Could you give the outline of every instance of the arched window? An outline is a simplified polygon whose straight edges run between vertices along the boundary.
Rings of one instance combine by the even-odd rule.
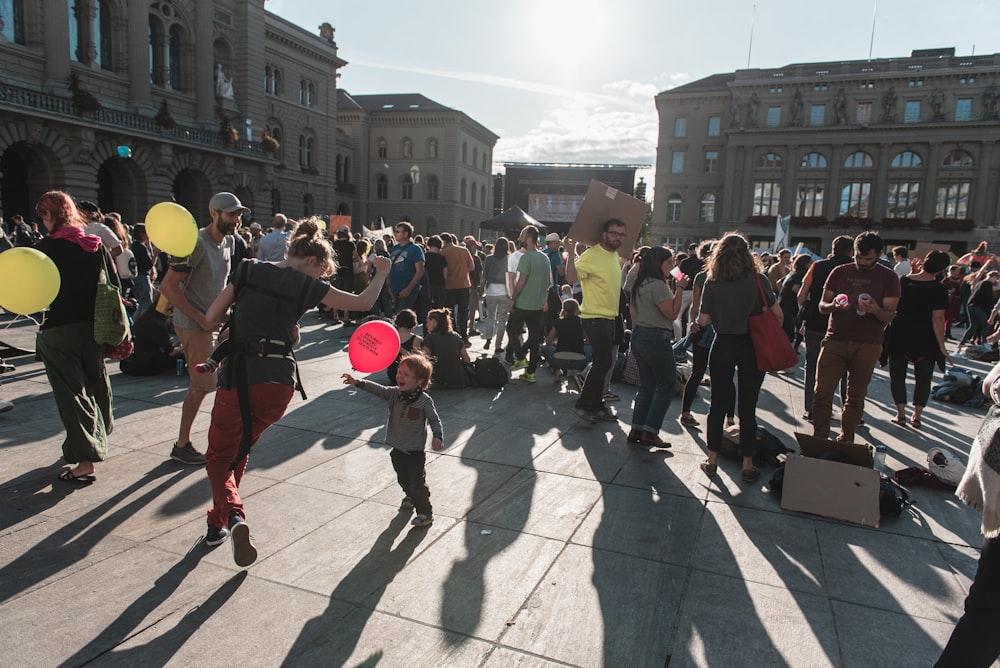
[[[427,178],[427,200],[438,200],[440,196],[439,193],[439,182],[437,176],[433,175]]]
[[[182,50],[182,31],[180,26],[175,24],[170,27],[167,49],[168,82],[171,89],[180,91],[182,88],[181,68],[182,64],[181,54]]]
[[[342,175],[344,183],[352,183],[351,168],[351,160],[349,156],[344,158],[343,174]]]
[[[402,142],[402,157],[408,159],[413,157],[412,140],[408,138],[404,138]]]
[[[468,146],[466,142],[463,142],[462,146],[461,155],[462,162],[468,164]]]
[[[264,70],[264,89],[265,93],[269,93],[272,77],[272,71],[269,65],[265,65]]]
[[[470,206],[475,207],[476,205],[476,200],[477,188],[475,183],[473,182],[470,187],[470,203],[469,201]]]
[[[3,0],[0,4],[0,18],[2,18],[2,29],[0,32],[9,42],[25,45],[24,10],[24,0]]]
[[[315,165],[315,142],[314,138],[303,134],[299,136],[299,140],[300,156],[299,161],[300,167],[307,168],[313,168]]]
[[[702,196],[699,209],[699,223],[715,223],[715,216],[716,198],[714,194],[707,193]]]
[[[942,165],[946,167],[961,168],[970,168],[974,166],[974,162],[972,156],[966,151],[962,149],[955,149],[945,155],[942,161]]]
[[[856,151],[845,158],[843,166],[846,168],[870,168],[874,164],[871,155],[863,151]]]
[[[383,200],[388,199],[388,180],[386,176],[380,173],[376,178],[376,199]]]
[[[150,14],[148,24],[150,81],[153,85],[166,87],[179,91],[183,89],[183,48],[187,40],[185,28],[176,15],[171,12],[165,12],[162,7],[157,12]]]
[[[313,82],[308,82],[306,90],[306,106],[311,107],[314,105],[315,99],[315,86]]]
[[[387,141],[383,138],[379,138],[377,141],[377,158],[387,158]]]
[[[460,183],[460,204],[465,204],[467,199],[467,184],[466,179],[463,178]]]
[[[165,80],[165,66],[166,68],[164,49],[164,28],[162,22],[156,17],[151,15],[148,20],[149,53],[150,67],[150,83],[154,85],[163,85]]]
[[[270,128],[270,134],[278,144],[278,148],[274,155],[279,161],[283,161],[283,133],[280,126],[272,124]]]
[[[473,150],[472,157],[473,155],[471,164],[475,167],[477,167],[479,162],[478,157],[478,148],[474,146]]]
[[[756,166],[759,168],[779,168],[783,167],[783,160],[781,156],[773,152],[767,152],[758,159]]]
[[[402,177],[401,186],[401,198],[405,200],[413,200],[413,181],[410,175],[408,174]]]
[[[342,156],[339,154],[337,154],[335,160],[335,183],[340,184],[342,181]]]
[[[891,161],[891,168],[914,168],[922,166],[922,161],[919,155],[914,152],[906,150],[899,153],[894,156]]]
[[[439,147],[438,141],[436,138],[432,138],[428,140],[427,151],[427,157],[430,159],[438,159]]]
[[[826,157],[822,154],[817,152],[810,152],[802,157],[800,164],[800,168],[820,169],[827,168],[828,165]]]

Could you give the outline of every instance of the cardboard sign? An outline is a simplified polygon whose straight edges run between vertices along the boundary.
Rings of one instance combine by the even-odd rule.
[[[794,435],[800,447],[801,454],[808,457],[819,458],[827,454],[835,455],[855,465],[872,468],[874,463],[872,450],[868,445],[851,443],[838,442],[796,432]]]
[[[329,215],[330,220],[329,227],[330,232],[336,232],[340,227],[345,226],[350,230],[352,229],[351,216],[347,215]]]
[[[870,468],[834,462],[802,456],[790,456],[786,459],[781,504],[782,509],[804,512],[872,527],[878,528],[880,516],[879,507],[880,474]]]
[[[612,218],[617,218],[625,224],[626,234],[619,249],[619,255],[626,257],[631,255],[643,223],[649,210],[649,205],[645,202],[621,192],[599,181],[592,179],[576,217],[567,235],[572,240],[592,246],[600,243],[602,228],[606,221]]]

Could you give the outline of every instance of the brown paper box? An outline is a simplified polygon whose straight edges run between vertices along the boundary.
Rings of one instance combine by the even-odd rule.
[[[783,509],[808,513],[877,528],[879,524],[879,474],[870,468],[793,455],[786,458],[781,505]]]
[[[608,186],[602,182],[592,179],[576,217],[567,236],[577,242],[592,246],[600,243],[602,227],[608,219],[617,218],[623,221],[626,227],[626,234],[619,249],[619,255],[626,257],[630,256],[635,244],[649,208],[647,203]]]

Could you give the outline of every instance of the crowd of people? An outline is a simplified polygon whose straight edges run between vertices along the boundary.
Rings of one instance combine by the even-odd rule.
[[[95,482],[114,424],[112,393],[101,346],[91,336],[96,278],[106,261],[134,320],[135,354],[120,365],[123,373],[164,374],[185,358],[192,369],[170,458],[183,464],[206,465],[213,498],[205,541],[211,547],[231,539],[235,563],[246,567],[256,559],[239,490],[252,447],[268,427],[281,418],[296,389],[303,393],[294,356],[301,316],[313,308],[333,326],[351,327],[372,316],[393,320],[400,334],[400,351],[384,385],[345,374],[344,382],[380,397],[390,404],[386,438],[403,495],[402,510],[415,509],[414,527],[434,522],[424,468],[424,445],[429,427],[435,449],[444,448],[444,430],[428,388],[463,388],[476,382],[470,351],[482,342],[482,355],[501,357],[522,382],[535,383],[539,367],[548,363],[556,377],[573,368],[577,395],[569,410],[588,423],[620,421],[610,380],[624,359],[638,370],[626,443],[669,449],[660,434],[677,388],[677,356],[692,355],[678,420],[687,429],[701,429],[692,404],[707,372],[711,380],[703,473],[716,476],[725,425],[738,425],[743,481],[755,482],[756,407],[763,379],[750,329],[750,318],[763,313],[777,320],[795,351],[804,343],[804,416],[818,438],[830,437],[834,397],[839,386],[843,404],[837,441],[852,442],[863,420],[866,395],[876,364],[888,365],[898,427],[921,429],[934,369],[951,360],[946,344],[954,324],[967,325],[961,344],[996,345],[1000,262],[982,243],[965,265],[936,250],[912,259],[904,246],[887,250],[875,231],[834,239],[830,256],[755,253],[742,233],[732,232],[679,251],[659,246],[622,249],[628,228],[621,220],[607,219],[590,247],[527,226],[514,238],[485,242],[444,233],[423,237],[407,219],[395,224],[392,235],[367,239],[344,227],[329,232],[319,219],[294,221],[276,214],[267,233],[256,221],[241,229],[252,213],[231,193],[217,193],[209,203],[210,224],[199,230],[194,252],[185,257],[166,256],[152,245],[142,222],[125,226],[119,216],[55,190],[42,196],[34,210],[46,233],[39,234],[17,216],[3,234],[4,247],[33,246],[54,260],[62,284],[40,327],[37,345],[65,430],[61,481],[85,486]],[[215,393],[205,455],[191,442],[192,423],[205,397]],[[907,415],[907,374],[913,366],[912,412]]]

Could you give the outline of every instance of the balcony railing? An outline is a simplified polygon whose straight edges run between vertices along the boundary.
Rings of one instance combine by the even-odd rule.
[[[96,111],[87,113],[83,116],[98,125],[120,130],[124,129],[145,134],[157,139],[167,139],[196,146],[236,151],[243,154],[273,159],[265,154],[259,142],[238,141],[231,144],[225,142],[219,131],[188,127],[178,124],[168,129],[162,127],[152,118],[121,110],[103,108]],[[72,119],[80,119],[81,115],[77,113],[71,99],[0,83],[0,106],[10,106],[39,111]]]

